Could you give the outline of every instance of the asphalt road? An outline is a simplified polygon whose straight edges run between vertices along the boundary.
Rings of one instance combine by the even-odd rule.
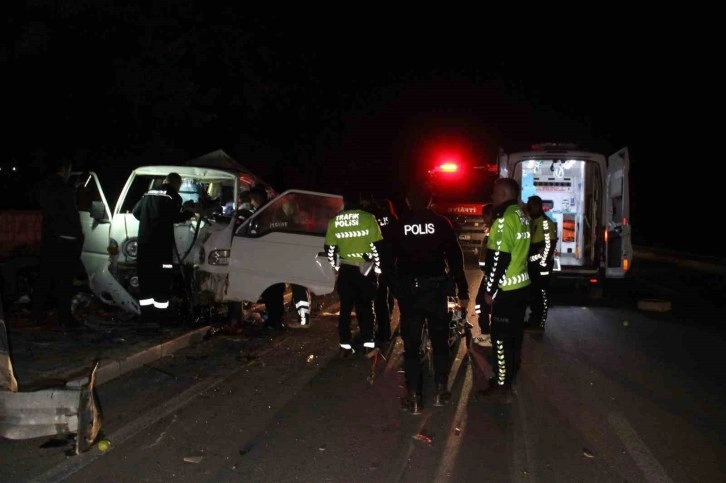
[[[80,456],[65,456],[72,444],[50,439],[4,442],[0,481],[143,482],[169,481],[210,482],[230,481],[381,482],[495,481],[500,482],[649,482],[724,481],[726,455],[725,380],[721,367],[724,311],[719,297],[702,296],[702,285],[713,288],[724,279],[700,278],[678,265],[647,278],[657,263],[630,282],[606,285],[604,298],[589,299],[585,292],[562,288],[555,291],[547,331],[542,339],[526,335],[521,373],[511,398],[485,398],[478,395],[490,372],[485,350],[476,346],[471,365],[456,360],[451,379],[453,402],[445,408],[426,407],[421,417],[400,411],[398,397],[404,393],[400,369],[402,342],[398,339],[377,369],[373,385],[367,381],[373,364],[362,357],[351,361],[337,359],[335,307],[316,315],[311,330],[290,330],[280,337],[255,339],[218,335],[199,345],[98,388],[104,416],[103,435],[111,441],[111,449],[103,454],[96,448]],[[636,302],[643,297],[669,297],[674,309],[665,313],[639,311]],[[431,443],[414,438],[423,432],[431,437]],[[471,271],[472,286],[478,286],[477,271]]]

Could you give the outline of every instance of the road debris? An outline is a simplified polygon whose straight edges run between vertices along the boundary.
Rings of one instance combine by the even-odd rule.
[[[423,430],[417,434],[413,436],[414,439],[422,441],[430,445],[433,443],[433,435],[428,432],[429,431]]]
[[[593,458],[595,457],[593,453],[588,449],[587,448],[583,448],[583,456],[587,458]]]
[[[104,452],[108,451],[111,447],[111,442],[107,439],[101,439],[97,444],[99,451]]]
[[[314,361],[315,357],[315,355],[313,354],[309,354],[306,359],[307,363],[310,363]]]
[[[183,461],[189,463],[195,464],[199,464],[202,460],[204,456],[198,455],[194,455],[196,456],[190,456],[184,457]]]
[[[322,445],[317,449],[322,452],[326,451],[327,447],[327,446],[328,445],[324,444]]]

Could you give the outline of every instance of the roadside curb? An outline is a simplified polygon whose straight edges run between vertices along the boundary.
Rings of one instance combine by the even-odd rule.
[[[99,365],[96,371],[95,384],[97,386],[113,380],[134,370],[141,368],[162,358],[171,355],[180,350],[196,344],[202,341],[213,325],[206,325],[190,331],[174,338],[157,344],[121,358],[115,359],[103,359],[99,361]],[[72,373],[66,373],[64,378],[62,374],[54,376],[58,378],[68,380],[70,384],[84,384],[88,378],[87,374],[79,377],[78,369],[74,369]],[[320,297],[314,296],[312,302],[323,310],[336,302],[338,297],[329,295]]]
[[[96,372],[95,385],[98,386],[115,379],[129,372],[142,367],[190,346],[202,341],[211,326],[203,326],[169,340],[147,348],[135,353],[119,359],[109,359],[100,361]],[[86,382],[87,377],[72,379],[69,384]]]

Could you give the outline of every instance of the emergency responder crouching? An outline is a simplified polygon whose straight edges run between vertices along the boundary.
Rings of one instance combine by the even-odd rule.
[[[527,260],[530,244],[529,219],[519,205],[520,187],[516,180],[509,178],[500,178],[494,184],[492,198],[494,205],[494,218],[488,240],[485,267],[486,272],[479,290],[484,292],[484,304],[491,306],[491,335],[494,359],[491,363],[495,374],[484,393],[487,394],[510,389],[519,369],[524,328],[524,318],[530,282],[527,270]]]
[[[535,330],[544,331],[548,313],[548,291],[553,269],[556,237],[556,224],[544,213],[542,199],[538,196],[530,196],[527,202],[526,209],[530,217],[530,229],[531,235],[528,264],[528,272],[532,283],[530,291],[530,304],[531,310],[528,324]]]
[[[182,199],[178,192],[183,180],[178,173],[169,173],[159,188],[148,191],[137,203],[131,213],[139,220],[137,264],[139,283],[139,301],[142,312],[142,320],[149,322],[153,321],[156,309],[163,310],[168,308],[173,278],[173,255],[175,246],[174,233],[174,224],[184,222],[196,215],[191,209],[182,206]]]
[[[462,250],[450,221],[430,210],[431,198],[430,192],[422,185],[414,184],[409,191],[405,200],[411,209],[391,222],[391,259],[393,266],[383,268],[394,272],[394,294],[399,303],[401,333],[404,344],[404,361],[407,395],[402,401],[402,406],[413,414],[419,414],[422,406],[422,371],[419,351],[423,326],[426,320],[433,351],[435,388],[434,406],[441,406],[449,401],[448,378],[451,363],[448,348],[449,324],[448,297],[454,294],[454,285],[458,290],[459,301],[466,309],[469,301],[469,290],[465,275]]]
[[[352,343],[351,332],[351,312],[355,308],[364,354],[375,349],[373,303],[377,287],[377,276],[381,271],[378,245],[382,238],[379,226],[374,215],[361,209],[359,193],[348,193],[343,194],[344,209],[329,221],[325,242],[325,249],[330,263],[338,272],[337,289],[340,300],[339,328],[340,357],[349,357],[355,353]]]

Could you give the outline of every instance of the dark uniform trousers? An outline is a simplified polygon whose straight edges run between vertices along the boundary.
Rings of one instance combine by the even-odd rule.
[[[37,323],[43,323],[43,313],[52,287],[55,295],[59,321],[60,325],[73,325],[75,321],[72,316],[71,307],[73,292],[73,281],[79,267],[82,244],[80,240],[70,240],[58,237],[53,240],[44,240],[41,246],[40,263],[40,272],[35,284],[33,295],[33,315]]]
[[[391,337],[391,316],[395,303],[391,288],[387,277],[380,276],[377,290],[374,302],[375,317],[376,323],[376,338],[383,342],[388,341]]]
[[[152,305],[158,309],[164,309],[168,307],[173,279],[172,248],[159,243],[138,243],[137,265],[139,284],[139,299],[142,306]]]
[[[529,292],[529,286],[519,289],[508,291],[498,291],[494,300],[492,310],[491,336],[494,361],[492,362],[496,383],[502,385],[513,382],[518,372],[521,361],[521,352],[524,330],[524,318]]]
[[[361,274],[359,267],[354,265],[341,264],[337,280],[337,290],[340,301],[340,311],[338,327],[340,344],[351,344],[351,313],[355,308],[362,343],[374,342],[374,322],[373,301],[377,291],[376,274],[372,273],[367,276]]]
[[[479,289],[477,295],[475,302],[476,306],[479,308],[478,321],[480,328],[482,334],[490,334],[491,332],[490,320],[491,310],[491,306],[486,303],[485,299],[486,291],[482,289]],[[486,286],[486,279],[482,277],[481,288]]]
[[[282,327],[282,321],[284,314],[284,293],[286,287],[284,283],[272,285],[265,290],[262,295],[262,299],[268,314],[267,325],[271,327]],[[310,324],[310,317],[309,313],[310,305],[310,298],[308,290],[305,287],[291,283],[293,302],[296,306],[302,303],[308,310],[307,314],[308,318],[307,323]],[[296,308],[300,314],[300,307],[296,307]]]
[[[531,310],[528,325],[538,327],[544,327],[547,319],[549,302],[548,297],[548,293],[551,275],[540,275],[540,271],[544,270],[538,262],[529,262],[528,267],[528,271],[531,282],[530,289],[530,304]],[[553,263],[548,263],[547,269],[551,273]]]
[[[401,282],[397,284],[396,296],[399,305],[401,334],[404,344],[404,365],[407,388],[421,394],[422,384],[422,372],[420,356],[421,337],[424,321],[427,320],[429,336],[432,345],[434,372],[434,381],[438,384],[446,384],[450,365],[448,343],[450,316],[448,312],[448,296],[450,289],[447,281],[441,281],[442,277],[436,279],[419,279],[418,289],[413,282]]]

